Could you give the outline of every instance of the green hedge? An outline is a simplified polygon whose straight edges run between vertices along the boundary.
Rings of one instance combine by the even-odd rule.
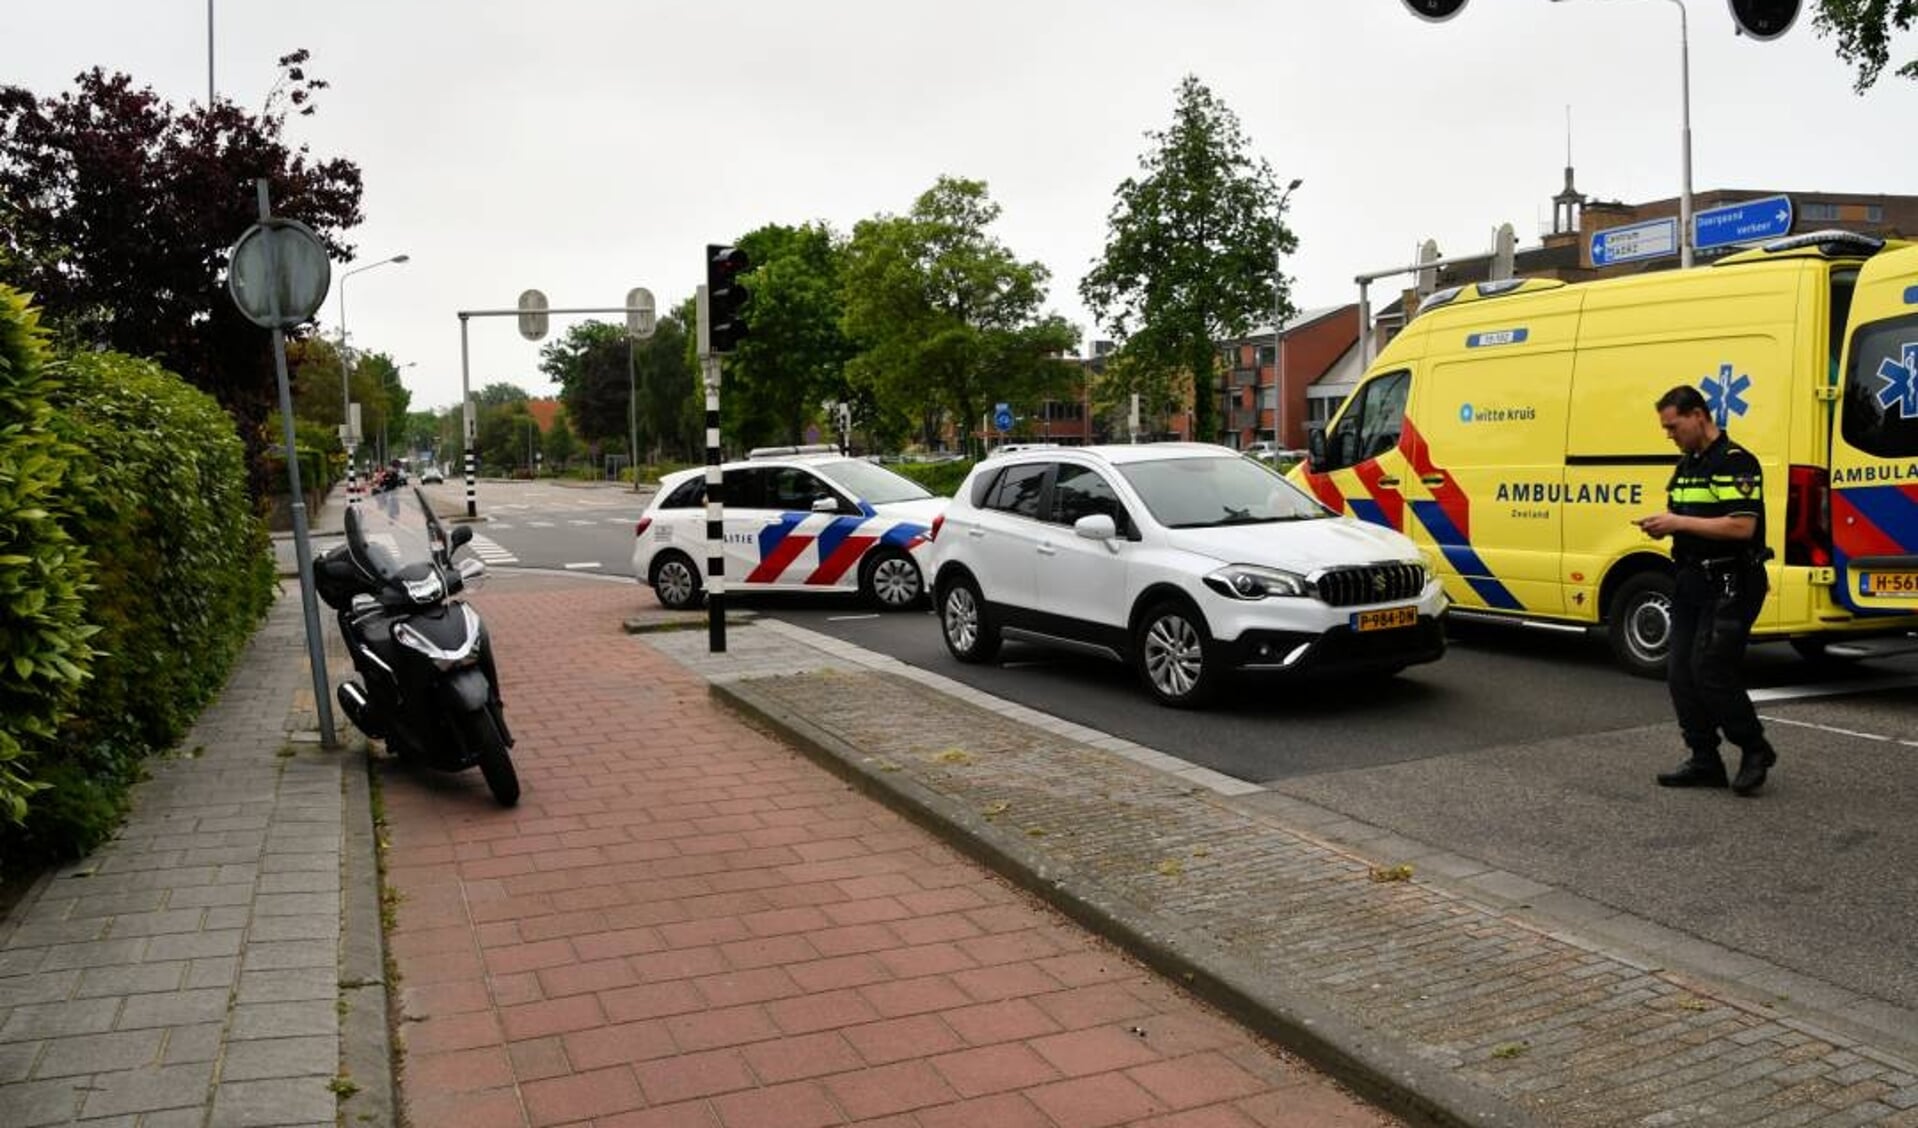
[[[889,463],[885,466],[919,483],[933,493],[942,497],[950,497],[954,495],[975,463],[969,460],[956,460],[939,462],[909,462]]]
[[[230,417],[213,399],[151,362],[113,353],[84,353],[67,359],[51,401],[58,413],[54,424],[81,452],[75,463],[86,472],[85,487],[73,491],[68,526],[75,539],[88,546],[95,580],[86,598],[86,618],[98,628],[90,684],[61,724],[59,746],[42,752],[33,774],[52,788],[30,803],[24,828],[3,851],[42,859],[83,854],[114,831],[143,758],[176,745],[203,706],[218,692],[272,597],[274,569],[266,533],[247,493],[244,449]]]
[[[74,460],[80,453],[52,430],[53,412],[49,398],[59,387],[48,367],[46,337],[24,294],[0,284],[0,817],[17,825],[28,810],[28,799],[42,784],[31,781],[36,759],[58,746],[58,727],[76,698],[93,656],[84,604],[90,572],[86,554],[61,520],[69,514],[72,492],[88,485]]]

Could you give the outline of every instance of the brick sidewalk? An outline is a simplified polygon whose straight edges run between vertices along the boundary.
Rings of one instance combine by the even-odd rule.
[[[974,1128],[1380,1124],[1387,1119],[1295,1060],[1265,1045],[1040,903],[711,702],[705,681],[620,630],[620,621],[649,598],[634,586],[502,576],[476,600],[495,639],[525,797],[515,811],[495,808],[476,773],[441,777],[380,764],[392,885],[400,897],[393,941],[405,1058],[402,1095],[414,1128],[587,1124],[615,1128],[871,1125]]]

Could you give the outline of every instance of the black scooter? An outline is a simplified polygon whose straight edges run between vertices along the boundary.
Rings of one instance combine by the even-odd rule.
[[[416,487],[405,494],[395,490],[377,504],[348,507],[345,543],[319,556],[314,565],[319,595],[334,609],[358,676],[338,686],[338,702],[351,721],[371,738],[383,739],[401,760],[451,772],[478,766],[497,802],[510,807],[518,801],[520,788],[509,750],[514,741],[506,725],[490,643],[477,612],[458,596],[484,576],[484,563],[471,557],[454,566],[451,554],[473,537],[470,527],[461,524],[447,534]]]

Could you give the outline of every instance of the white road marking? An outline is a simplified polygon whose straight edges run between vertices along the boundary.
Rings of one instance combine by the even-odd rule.
[[[591,526],[597,522],[586,519],[569,519],[568,524],[575,526]]]
[[[515,526],[498,522],[489,522],[489,527],[495,530],[510,530]]]
[[[562,566],[568,570],[597,569],[602,567],[602,563],[594,561],[595,562],[578,562],[566,563]]]
[[[880,615],[876,613],[868,614],[846,615],[840,616],[830,616],[828,621],[837,622],[857,621],[879,619]]]
[[[488,537],[476,534],[468,544],[480,559],[489,564],[512,564],[518,562],[518,557],[510,551]]]
[[[1761,719],[1768,724],[1773,724],[1810,729],[1833,734],[1918,748],[1918,740],[1901,739],[1882,734],[1870,733],[1792,719],[1762,715]]]
[[[531,527],[540,528],[550,528],[555,526],[553,522],[533,520],[526,523]]]
[[[603,519],[603,523],[617,524],[622,525],[636,523],[637,518],[616,517],[612,518],[607,518]]]
[[[1752,690],[1749,694],[1754,703],[1770,702],[1908,688],[1918,686],[1918,675],[1877,679],[1863,678],[1842,682],[1776,687]]]

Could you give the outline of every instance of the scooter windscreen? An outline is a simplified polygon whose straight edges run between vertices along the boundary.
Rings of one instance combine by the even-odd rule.
[[[422,603],[426,587],[443,588],[436,560],[444,550],[444,536],[417,488],[410,490],[393,490],[348,509],[344,522],[348,551],[357,568],[382,584],[403,587]],[[438,598],[442,591],[435,591],[432,598]]]

